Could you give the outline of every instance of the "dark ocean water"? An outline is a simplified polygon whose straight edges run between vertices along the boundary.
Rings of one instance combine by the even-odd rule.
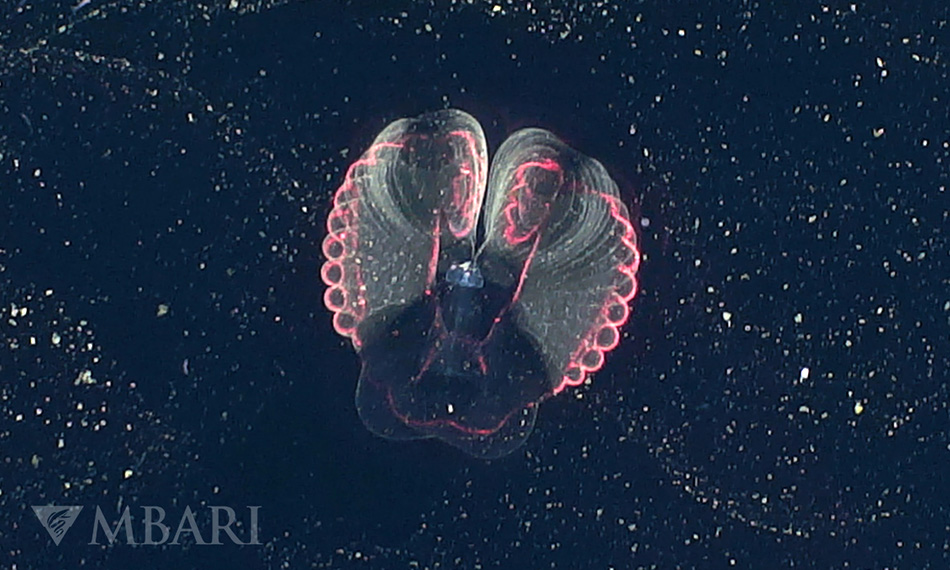
[[[4,568],[502,568],[946,568],[950,562],[950,499],[942,475],[950,465],[950,243],[950,81],[947,65],[949,11],[937,2],[900,12],[806,3],[779,9],[745,3],[418,2],[394,9],[384,3],[98,2],[79,7],[26,1],[0,8],[0,563]],[[446,107],[464,108],[484,126],[491,150],[524,125],[545,127],[611,170],[641,234],[640,291],[620,345],[589,384],[545,402],[528,444],[506,458],[485,463],[437,442],[391,442],[374,437],[359,422],[353,400],[360,364],[350,345],[333,332],[319,275],[329,201],[351,163],[390,120]],[[162,507],[173,534],[187,506],[207,541],[210,505],[234,508],[237,539],[249,540],[250,506],[259,506],[259,545],[195,545],[127,545],[127,535],[90,545],[97,509],[113,528],[127,506],[135,541],[143,542],[145,506]],[[48,505],[84,507],[57,547],[30,507]]]

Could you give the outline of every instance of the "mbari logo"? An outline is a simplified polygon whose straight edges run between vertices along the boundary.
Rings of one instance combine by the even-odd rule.
[[[133,518],[127,505],[114,525],[110,526],[101,509],[97,505],[89,545],[124,543],[130,545],[176,545],[180,544],[215,545],[229,544],[242,545],[260,545],[258,521],[259,506],[248,506],[248,519],[241,524],[234,509],[224,506],[210,506],[206,517],[198,517],[190,507],[186,506],[176,524],[166,521],[166,510],[157,506],[144,506],[140,525],[133,525]],[[56,506],[32,506],[39,521],[49,533],[55,544],[59,545],[68,530],[72,527],[83,506]],[[211,524],[200,525],[199,519]]]
[[[56,545],[59,545],[63,537],[73,524],[81,511],[83,506],[54,506],[32,506],[33,510],[40,522],[50,535]]]

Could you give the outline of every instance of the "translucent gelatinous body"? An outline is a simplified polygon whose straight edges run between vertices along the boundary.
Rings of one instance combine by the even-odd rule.
[[[512,134],[496,153],[489,172],[484,134],[475,119],[460,110],[446,110],[391,123],[351,167],[336,194],[322,251],[327,258],[322,270],[326,306],[333,312],[336,331],[351,339],[363,362],[356,396],[360,417],[370,430],[391,440],[437,437],[476,457],[495,458],[517,449],[532,431],[539,402],[583,381],[603,365],[604,355],[619,344],[619,329],[629,318],[628,304],[637,292],[636,274],[640,260],[636,236],[616,186],[600,163],[577,152],[545,129],[523,129]]]

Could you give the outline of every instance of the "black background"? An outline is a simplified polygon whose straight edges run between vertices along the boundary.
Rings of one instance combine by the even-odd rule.
[[[948,107],[946,10],[936,4],[898,13],[806,3],[774,10],[746,3],[549,3],[419,2],[404,10],[364,3],[220,4],[100,2],[72,11],[68,5],[9,4],[3,8],[0,47],[0,544],[8,565],[24,568],[174,564],[178,567],[459,568],[946,568],[950,549],[947,495],[940,477],[948,462]],[[447,106],[462,107],[481,121],[492,149],[519,126],[541,125],[609,167],[642,231],[641,291],[623,341],[589,385],[544,403],[533,438],[517,453],[500,461],[479,462],[437,442],[393,443],[374,438],[359,422],[352,402],[359,360],[332,329],[318,274],[328,201],[349,165],[389,120]],[[162,505],[175,521],[185,507],[261,505],[261,546],[89,546],[94,507],[117,514],[121,506]],[[46,504],[85,506],[73,529],[56,548],[29,508]]]

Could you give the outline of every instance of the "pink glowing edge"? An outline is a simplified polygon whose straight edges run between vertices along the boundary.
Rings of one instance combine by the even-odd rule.
[[[598,196],[607,202],[611,216],[623,227],[624,231],[621,241],[629,251],[628,261],[617,266],[617,282],[606,297],[600,310],[591,327],[582,338],[572,355],[559,385],[553,389],[552,394],[557,395],[567,387],[581,385],[589,375],[599,370],[605,362],[605,355],[620,344],[620,329],[630,318],[630,304],[638,292],[638,283],[636,276],[641,258],[635,231],[626,214],[626,209],[617,197],[597,192]]]

